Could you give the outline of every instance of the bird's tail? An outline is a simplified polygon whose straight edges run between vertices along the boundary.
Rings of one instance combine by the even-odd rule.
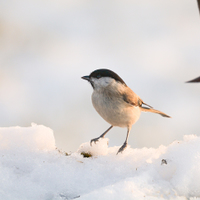
[[[170,116],[160,111],[156,110],[151,107],[152,108],[142,107],[141,106],[141,111],[146,112],[150,112],[160,114],[161,116],[171,118]]]

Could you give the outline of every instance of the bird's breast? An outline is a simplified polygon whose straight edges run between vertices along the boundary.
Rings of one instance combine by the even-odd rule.
[[[103,119],[109,123],[114,126],[125,127],[131,126],[133,124],[138,120],[140,116],[140,112],[141,112],[139,107],[131,105],[124,101],[122,97],[118,94],[110,94],[109,91],[101,92],[96,92],[94,89],[92,96],[92,102],[94,107]]]

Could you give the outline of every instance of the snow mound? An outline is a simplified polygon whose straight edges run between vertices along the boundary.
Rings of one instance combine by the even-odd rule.
[[[86,153],[92,156],[94,156],[107,155],[108,153],[108,140],[109,142],[108,138],[102,139],[102,138],[96,143],[91,143],[91,144],[87,142],[82,144],[77,151],[77,152],[81,154],[81,153],[86,154]]]
[[[75,199],[86,200],[103,199],[107,200],[126,199],[146,199],[151,200],[170,199],[183,200],[187,199],[194,200],[200,199],[200,137],[193,135],[184,136],[183,141],[175,141],[168,146],[161,145],[158,149],[151,148],[133,149],[129,147],[121,154],[115,155],[120,147],[108,147],[108,138],[102,139],[95,144],[90,145],[90,142],[82,144],[77,151],[68,156],[63,152],[56,150],[55,141],[52,130],[46,127],[39,125],[33,125],[30,127],[22,127],[0,128],[0,198],[6,200],[52,200]],[[87,158],[82,155],[83,152],[90,154],[91,157]]]
[[[5,150],[19,151],[24,150],[28,151],[41,150],[51,150],[55,149],[55,141],[53,132],[51,129],[41,125],[37,125],[33,123],[31,127],[8,127],[0,128],[0,149],[1,151],[7,149]]]

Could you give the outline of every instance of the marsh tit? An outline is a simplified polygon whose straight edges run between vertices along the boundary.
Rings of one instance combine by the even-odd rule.
[[[126,139],[123,145],[119,149],[117,154],[124,151],[123,150],[127,147],[129,134],[132,126],[140,117],[141,111],[146,112],[151,112],[159,114],[164,117],[171,117],[162,112],[154,109],[150,106],[148,104],[144,103],[142,99],[130,89],[122,79],[114,72],[108,69],[99,69],[94,71],[88,76],[83,76],[82,79],[89,81],[93,88],[92,98],[92,102],[94,107],[101,117],[111,125],[103,134],[96,138],[91,140],[90,144],[95,143],[101,138],[103,138],[109,130],[115,126],[122,127],[127,127],[127,134]]]

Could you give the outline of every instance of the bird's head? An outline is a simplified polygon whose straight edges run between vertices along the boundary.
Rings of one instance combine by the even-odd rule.
[[[104,88],[111,84],[111,83],[115,83],[123,85],[127,86],[126,85],[126,83],[114,72],[108,69],[98,69],[94,71],[88,76],[84,76],[81,78],[90,82],[94,90],[95,89]]]

